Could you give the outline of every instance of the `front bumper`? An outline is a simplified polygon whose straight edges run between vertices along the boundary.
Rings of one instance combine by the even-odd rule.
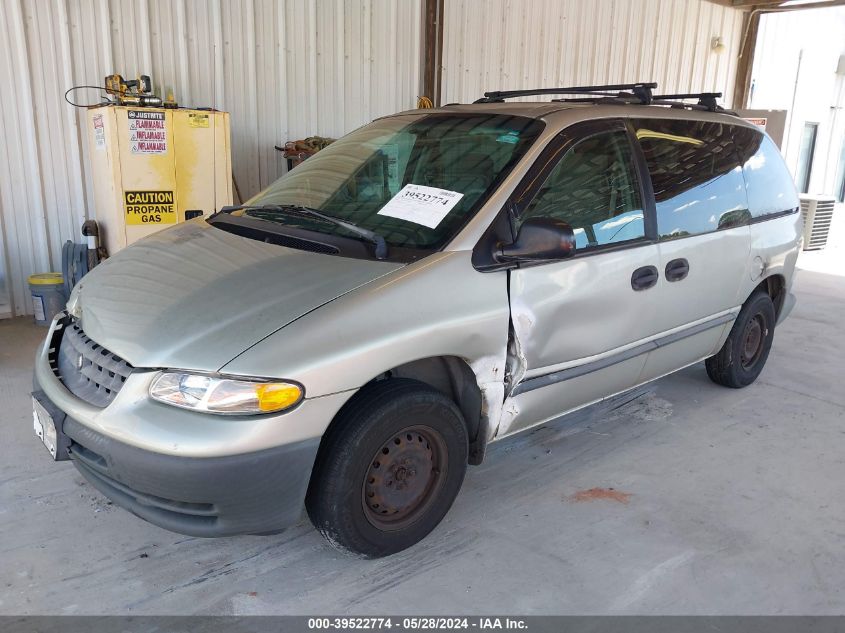
[[[69,439],[67,453],[79,471],[91,485],[118,505],[154,524],[174,532],[202,537],[265,533],[283,529],[299,520],[312,468],[319,445],[319,437],[266,450],[238,455],[203,458],[182,457],[156,453],[119,442],[89,428],[63,413],[47,400],[47,404],[59,431]],[[40,391],[34,394],[43,403],[47,397]]]
[[[305,495],[323,432],[350,394],[343,393],[307,400],[288,413],[266,416],[222,417],[190,411],[155,402],[146,395],[149,383],[156,372],[134,372],[110,404],[100,409],[83,402],[67,390],[51,369],[45,344],[36,359],[33,394],[52,416],[57,430],[68,438],[67,454],[90,484],[118,504],[140,517],[163,528],[189,535],[207,537],[275,532],[295,523],[301,516]]]

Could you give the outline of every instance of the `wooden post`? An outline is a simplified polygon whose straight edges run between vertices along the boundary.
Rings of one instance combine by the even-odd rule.
[[[440,106],[440,87],[442,75],[443,19],[443,0],[425,0],[424,9],[423,65],[423,80],[422,95],[431,99],[435,106]]]
[[[744,15],[742,30],[743,37],[737,66],[733,98],[733,109],[742,109],[748,106],[752,70],[761,12],[752,10]]]

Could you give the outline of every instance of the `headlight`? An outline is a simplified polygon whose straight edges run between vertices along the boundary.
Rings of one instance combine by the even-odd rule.
[[[152,398],[161,402],[192,410],[221,414],[257,414],[277,412],[293,407],[300,402],[304,394],[303,387],[290,382],[240,379],[211,375],[167,371],[159,374],[152,383],[149,394]]]

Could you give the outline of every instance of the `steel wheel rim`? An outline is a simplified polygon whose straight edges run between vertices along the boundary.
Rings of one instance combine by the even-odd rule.
[[[763,315],[758,313],[748,322],[743,333],[741,353],[741,364],[744,369],[749,369],[755,365],[761,356],[764,346],[764,342],[768,332],[765,319]]]
[[[369,464],[362,486],[362,504],[366,518],[376,528],[386,531],[401,530],[420,518],[436,497],[445,480],[448,460],[445,441],[440,433],[427,426],[412,426],[393,434],[376,452]]]

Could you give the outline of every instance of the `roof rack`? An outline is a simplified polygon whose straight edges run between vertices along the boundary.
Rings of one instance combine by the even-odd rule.
[[[602,85],[570,87],[529,89],[520,90],[484,92],[484,97],[475,101],[474,103],[501,103],[506,99],[527,96],[569,94],[594,95],[603,97],[620,98],[634,97],[645,103],[651,103],[651,90],[656,88],[657,84],[653,82],[641,83]],[[628,93],[617,92],[625,90],[632,91]]]
[[[638,82],[640,83],[533,89],[485,92],[483,97],[473,103],[501,103],[506,99],[527,96],[554,95],[592,95],[588,97],[566,98],[551,99],[553,102],[658,105],[697,110],[735,114],[718,105],[716,99],[723,97],[721,92],[687,93],[654,95],[652,91],[658,87],[656,82]],[[684,99],[698,99],[698,104],[686,103]]]
[[[676,107],[688,107],[692,109],[705,109],[709,111],[723,111],[724,109],[716,103],[716,99],[720,98],[724,95],[720,92],[709,92],[707,93],[684,93],[676,94],[654,95],[654,103],[660,105],[668,105]],[[675,103],[676,100],[690,99],[692,98],[698,99],[698,104]]]

